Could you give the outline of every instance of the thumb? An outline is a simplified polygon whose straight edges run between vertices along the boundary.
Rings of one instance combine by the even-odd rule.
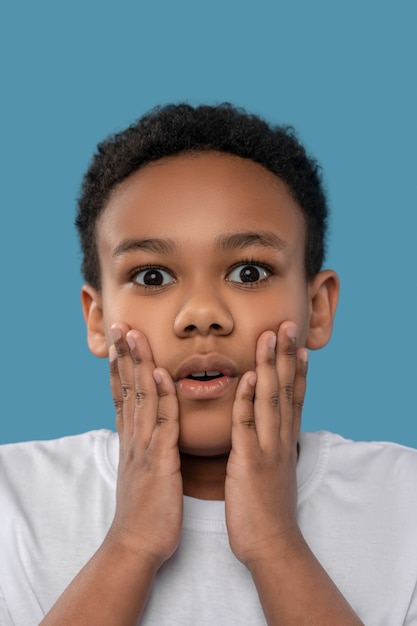
[[[232,410],[232,448],[237,449],[238,447],[247,445],[251,441],[253,446],[252,438],[256,435],[256,427],[254,407],[255,389],[257,378],[255,371],[249,371],[244,374],[239,382],[236,392],[235,399]]]
[[[156,384],[158,397],[158,403],[156,417],[156,422],[153,440],[153,445],[158,446],[164,442],[164,446],[177,445],[179,434],[179,411],[178,400],[175,385],[169,373],[164,368],[156,368],[152,374]]]

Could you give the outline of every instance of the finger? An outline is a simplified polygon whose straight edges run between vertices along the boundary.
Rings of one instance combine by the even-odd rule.
[[[294,385],[296,376],[297,364],[297,326],[292,322],[283,322],[280,327],[278,333],[277,367],[280,404],[280,432],[281,440],[291,445],[293,441],[294,417]]]
[[[158,368],[153,371],[153,377],[157,389],[158,403],[156,414],[156,424],[152,436],[151,446],[160,452],[163,447],[167,450],[178,447],[179,429],[179,410],[178,399],[175,385],[169,373],[164,368]]]
[[[253,446],[255,441],[258,447],[256,428],[254,408],[255,387],[257,379],[256,372],[249,371],[244,374],[240,380],[236,390],[235,398],[232,409],[232,434],[231,438],[232,444],[232,448],[236,451],[240,450],[244,451],[247,446]]]
[[[118,368],[117,352],[115,346],[111,345],[109,349],[110,380],[110,385],[112,397],[115,409],[116,423],[116,429],[120,437],[123,432],[123,413],[122,409],[123,405],[123,399],[122,390]]]
[[[302,411],[304,402],[306,387],[306,380],[308,368],[308,351],[304,348],[297,349],[297,362],[294,386],[293,415],[293,430],[292,434],[293,442],[297,442],[300,433],[301,425]]]
[[[280,399],[279,392],[276,359],[276,352],[277,336],[271,331],[266,331],[260,335],[257,343],[256,352],[256,368],[257,378],[254,408],[255,412],[256,428],[260,445],[262,449],[267,449],[276,442],[279,436],[280,420]]]
[[[135,330],[129,330],[126,336],[126,342],[129,348],[130,360],[129,366],[130,376],[133,370],[133,393],[131,399],[134,404],[126,403],[126,408],[129,412],[129,422],[131,425],[133,435],[139,438],[144,446],[149,445],[156,422],[158,402],[157,390],[153,374],[155,367],[152,352],[146,337],[141,331]]]
[[[111,332],[117,356],[117,370],[119,378],[119,382],[121,391],[121,415],[119,415],[119,419],[122,423],[121,429],[126,437],[132,433],[132,420],[134,409],[134,377],[133,366],[129,347],[126,341],[126,334],[130,328],[125,324],[116,324],[111,327]]]

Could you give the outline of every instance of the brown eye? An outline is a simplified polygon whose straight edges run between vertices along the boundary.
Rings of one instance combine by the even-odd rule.
[[[160,268],[148,268],[138,271],[133,277],[133,282],[135,282],[146,287],[162,287],[175,281],[169,272]]]
[[[260,279],[260,273],[257,267],[253,266],[246,266],[241,270],[239,275],[242,282],[255,282]]]
[[[262,266],[257,264],[241,264],[233,269],[228,276],[229,281],[243,284],[248,283],[256,283],[261,281],[267,278],[270,274],[269,270]]]

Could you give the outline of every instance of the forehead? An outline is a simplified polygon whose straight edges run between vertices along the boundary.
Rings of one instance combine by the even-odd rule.
[[[208,152],[175,156],[150,163],[133,174],[114,190],[98,222],[97,229],[99,255],[106,254],[124,237],[167,237],[177,239],[180,243],[192,240],[194,244],[203,246],[223,233],[232,233],[240,231],[272,231],[291,245],[304,249],[305,223],[301,210],[283,181],[261,165],[250,160],[224,153]]]

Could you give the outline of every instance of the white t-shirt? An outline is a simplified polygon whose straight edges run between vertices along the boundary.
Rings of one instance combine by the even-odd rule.
[[[299,522],[304,536],[319,560],[355,610],[367,626],[417,626],[417,451],[394,444],[352,442],[325,431],[300,435],[300,454],[297,469]],[[0,446],[0,626],[36,626],[57,598],[101,543],[113,517],[118,451],[117,434],[102,430],[51,441],[14,444]],[[178,552],[159,570],[141,625],[147,626],[238,626],[264,626],[266,622],[249,572],[233,555],[229,547],[224,514],[224,502],[202,501],[185,497],[183,532]]]

